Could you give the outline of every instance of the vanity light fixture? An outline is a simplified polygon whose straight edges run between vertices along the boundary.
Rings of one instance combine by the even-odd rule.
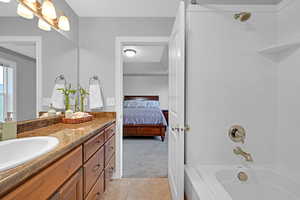
[[[127,57],[134,57],[136,54],[137,53],[136,50],[132,49],[126,49],[125,48],[124,53]]]
[[[52,19],[56,19],[57,17],[56,10],[54,6],[54,5],[51,0],[44,0],[43,4],[42,5],[42,15],[47,18]]]
[[[70,23],[67,17],[63,15],[61,17],[60,15],[58,22],[58,26],[61,30],[68,31],[70,30]]]
[[[30,11],[27,7],[26,8],[23,4],[19,3],[17,9],[17,14],[24,18],[29,19],[33,19],[34,16],[32,11]]]
[[[41,18],[40,18],[38,22],[38,27],[43,30],[46,31],[51,31],[51,26],[47,23]]]
[[[61,16],[57,16],[56,9],[52,1],[53,0],[44,0],[42,3],[38,0],[17,0],[19,3],[17,11],[18,15],[19,15],[27,19],[32,19],[35,15],[38,19],[39,17],[38,27],[43,30],[48,31],[50,31],[52,27],[53,28],[57,30],[68,31],[70,31],[70,23],[68,17],[63,14]]]

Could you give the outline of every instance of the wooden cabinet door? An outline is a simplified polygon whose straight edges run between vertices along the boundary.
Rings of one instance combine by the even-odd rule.
[[[101,147],[92,157],[88,162],[84,164],[84,197],[86,197],[86,196],[92,188],[95,183],[100,176],[104,168],[104,147]]]
[[[105,129],[105,141],[106,141],[114,135],[116,131],[116,125],[114,124],[109,127]]]
[[[82,169],[81,169],[73,175],[62,187],[58,192],[59,196],[59,200],[83,200],[83,180]]]
[[[100,200],[101,198],[101,196],[104,192],[104,173],[103,171],[101,175],[92,189],[89,193],[85,200]]]
[[[18,187],[13,191],[8,194],[0,200],[44,200],[49,198],[55,191],[59,190],[59,187],[65,183],[82,165],[82,146],[79,146],[63,157],[58,160],[35,176],[28,180],[22,185]]]
[[[105,168],[108,164],[108,163],[113,155],[114,155],[115,151],[115,136],[113,136],[106,142],[105,147]]]
[[[88,140],[88,141],[84,143],[83,148],[84,146],[84,162],[85,162],[104,144],[105,140],[104,131],[101,132],[92,138]]]

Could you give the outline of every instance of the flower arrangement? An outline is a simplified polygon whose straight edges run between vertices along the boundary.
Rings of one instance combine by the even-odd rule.
[[[71,93],[73,96],[76,92],[76,90],[75,89],[71,89],[72,87],[70,83],[68,86],[69,87],[56,89],[58,90],[62,92],[62,93],[65,97],[65,106],[66,112],[68,109],[69,111],[71,107],[70,104],[70,97]]]
[[[80,111],[83,112],[84,112],[84,103],[85,99],[89,94],[86,89],[85,89],[81,87],[79,88],[80,100]]]

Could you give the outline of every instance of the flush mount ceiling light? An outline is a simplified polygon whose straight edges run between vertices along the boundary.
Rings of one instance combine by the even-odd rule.
[[[41,2],[37,0],[17,0],[19,3],[17,11],[18,15],[19,15],[27,19],[32,19],[35,15],[38,19],[39,17],[38,27],[43,30],[48,31],[50,31],[52,27],[53,28],[57,30],[70,31],[70,23],[68,17],[66,17],[63,13],[61,16],[57,17],[56,9],[52,1],[53,0],[44,0],[42,4]],[[1,1],[9,1],[7,0],[0,0]]]
[[[126,49],[125,48],[124,53],[127,57],[134,57],[136,54],[137,53],[136,50],[132,49]]]

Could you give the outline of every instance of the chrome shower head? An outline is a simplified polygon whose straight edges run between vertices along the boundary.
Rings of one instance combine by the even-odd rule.
[[[242,22],[248,21],[251,17],[253,15],[249,12],[240,12],[242,13],[238,13],[234,15],[234,17],[236,20],[240,20]]]

